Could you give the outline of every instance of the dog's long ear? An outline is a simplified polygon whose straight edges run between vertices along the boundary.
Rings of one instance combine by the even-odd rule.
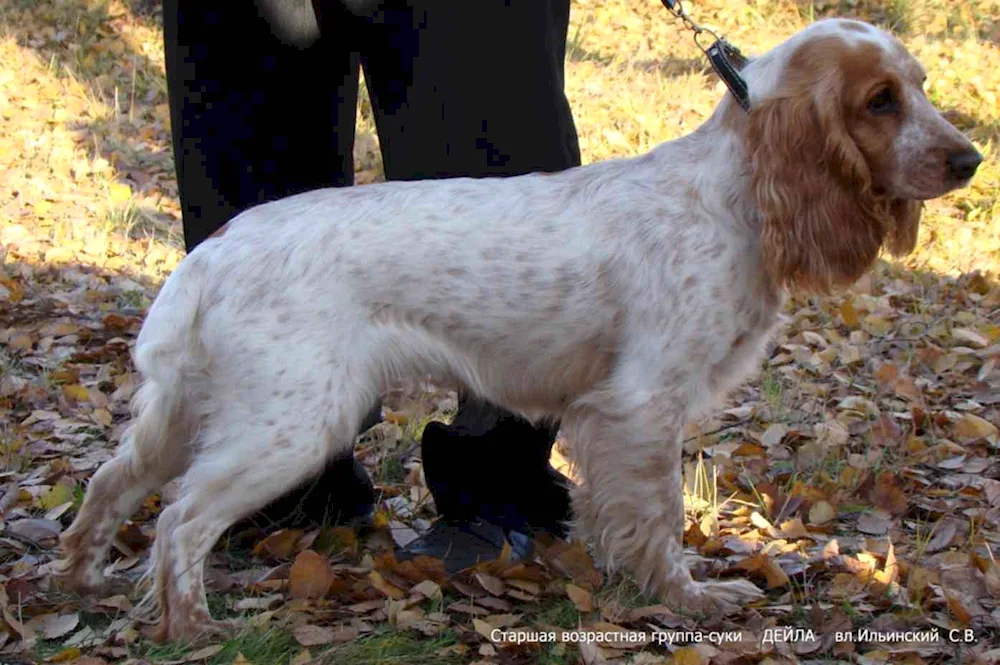
[[[852,284],[872,265],[889,231],[899,231],[897,246],[902,247],[910,238],[909,226],[894,223],[889,211],[890,201],[873,196],[870,170],[862,154],[846,130],[837,82],[829,80],[797,94],[791,94],[764,101],[751,111],[747,130],[748,152],[751,158],[753,192],[762,217],[762,243],[765,265],[775,282],[789,289],[825,293],[836,287]]]

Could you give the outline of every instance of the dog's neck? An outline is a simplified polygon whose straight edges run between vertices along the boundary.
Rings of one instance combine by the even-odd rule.
[[[666,177],[660,179],[664,187],[676,194],[678,186],[687,188],[689,195],[696,198],[695,203],[709,209],[711,218],[724,222],[729,220],[735,231],[757,235],[760,231],[760,214],[755,204],[750,185],[750,163],[744,140],[747,121],[746,113],[728,94],[708,119],[692,133],[659,146],[653,151],[660,170]]]

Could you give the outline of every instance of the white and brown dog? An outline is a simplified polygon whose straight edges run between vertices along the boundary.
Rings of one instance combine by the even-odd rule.
[[[882,247],[899,256],[913,250],[922,202],[967,184],[982,158],[970,142],[937,112],[923,93],[924,70],[895,38],[859,21],[830,20],[816,23],[745,67],[752,105],[747,114],[728,95],[699,130],[638,157],[589,165],[550,175],[406,182],[309,192],[248,210],[186,258],[160,291],[139,336],[133,357],[145,381],[135,399],[136,416],[116,456],[95,474],[77,519],[64,536],[63,580],[74,588],[97,587],[111,538],[147,494],[180,476],[182,494],[160,515],[151,568],[163,639],[189,638],[213,626],[203,588],[203,559],[225,528],[300,484],[330,457],[349,448],[364,414],[389,381],[411,373],[435,373],[528,418],[560,418],[583,481],[574,494],[578,534],[594,541],[605,562],[631,571],[644,588],[686,608],[718,611],[760,597],[749,581],[694,581],[684,561],[680,429],[703,414],[755,367],[788,290],[823,292],[850,284],[871,267]]]

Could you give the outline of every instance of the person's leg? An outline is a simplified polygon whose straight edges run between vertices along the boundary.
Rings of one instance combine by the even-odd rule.
[[[358,78],[357,55],[335,35],[301,49],[278,40],[253,1],[233,2],[226,0],[164,0],[165,55],[174,151],[186,244],[189,251],[237,213],[256,204],[319,187],[348,185],[353,183],[353,149]]]
[[[186,245],[189,252],[240,211],[257,204],[318,187],[349,185],[353,182],[353,150],[359,63],[350,43],[352,18],[345,14],[330,22],[333,33],[302,48],[294,46],[280,28],[285,24],[274,14],[283,4],[272,1],[269,12],[259,14],[254,2],[222,0],[164,0],[165,56],[174,150]],[[330,461],[317,477],[263,509],[247,520],[263,527],[284,526],[351,518],[369,513],[373,502],[373,488],[365,470],[349,455]],[[379,417],[374,411],[368,425]]]
[[[563,89],[563,69],[570,0],[539,0],[514,4],[493,0],[471,3],[416,2],[388,3],[370,18],[370,30],[362,56],[381,142],[387,179],[396,180],[466,176],[516,175],[536,171],[555,171],[579,165],[580,157],[574,123]],[[566,479],[549,467],[548,459],[558,426],[535,427],[490,403],[463,397],[451,427],[432,422],[425,430],[422,445],[425,475],[441,516],[461,520],[482,518],[507,530],[526,531],[536,527],[562,534],[564,520],[570,518]],[[413,553],[439,554],[448,550],[450,534],[417,542]],[[475,445],[462,447],[460,438],[475,437]]]

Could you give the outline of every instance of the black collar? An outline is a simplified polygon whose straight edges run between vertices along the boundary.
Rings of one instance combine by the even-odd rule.
[[[750,102],[748,88],[746,82],[739,73],[747,63],[747,58],[736,48],[720,37],[709,47],[705,51],[713,68],[745,111],[750,112]]]

